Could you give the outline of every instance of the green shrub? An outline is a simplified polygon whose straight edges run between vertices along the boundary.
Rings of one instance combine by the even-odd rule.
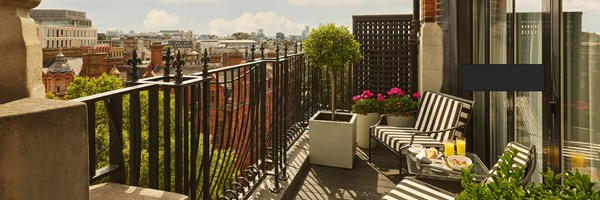
[[[511,167],[514,163],[512,157],[518,152],[514,151],[506,151],[500,158],[499,166],[496,175],[492,176],[493,182],[488,183],[476,182],[473,175],[471,174],[472,166],[462,170],[461,174],[462,178],[461,184],[464,190],[456,196],[456,199],[552,199],[600,199],[600,192],[592,189],[595,183],[591,182],[589,175],[580,173],[579,171],[568,171],[555,175],[553,171],[549,168],[545,173],[541,173],[543,177],[543,181],[539,184],[533,183],[527,187],[519,184],[520,179],[524,173],[524,167]]]

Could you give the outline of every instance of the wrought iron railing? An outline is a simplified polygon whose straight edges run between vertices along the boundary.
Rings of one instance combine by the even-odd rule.
[[[295,51],[289,55],[285,46],[281,55],[278,49],[276,58],[264,58],[264,48],[260,47],[261,59],[251,58],[243,64],[208,71],[208,54],[204,52],[202,72],[184,76],[181,69],[183,62],[179,56],[164,56],[164,76],[137,80],[138,60],[135,51],[130,61],[132,78],[125,88],[72,100],[86,103],[88,107],[89,157],[90,183],[108,181],[169,191],[185,194],[194,199],[246,199],[258,184],[268,176],[275,176],[274,192],[278,192],[281,186],[278,182],[286,178],[287,162],[286,152],[304,131],[310,116],[318,110],[328,107],[329,94],[321,89],[329,88],[324,71],[307,66],[302,53]],[[100,157],[107,147],[109,156],[104,163]],[[96,144],[103,143],[103,133],[107,138],[108,147]],[[100,120],[97,116],[107,116],[107,120]],[[169,75],[172,68],[176,71],[174,75]],[[339,85],[343,86],[346,80],[342,79]],[[250,55],[256,55],[253,47]],[[165,55],[172,55],[169,49]],[[109,127],[104,133],[102,127]]]

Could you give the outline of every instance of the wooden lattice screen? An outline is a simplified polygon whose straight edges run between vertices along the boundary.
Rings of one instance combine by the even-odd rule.
[[[409,62],[409,35],[411,28],[412,15],[361,15],[359,16],[353,16],[353,32],[356,38],[361,45],[361,51],[364,59],[353,66],[354,93],[368,89],[374,92],[383,93],[393,87],[399,87],[404,90],[409,91],[417,91],[411,87],[412,83],[417,83],[417,78],[412,76],[411,69]]]

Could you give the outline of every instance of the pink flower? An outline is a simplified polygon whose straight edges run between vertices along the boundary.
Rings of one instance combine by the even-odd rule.
[[[392,88],[391,87],[390,91],[387,92],[388,95],[393,96],[391,95],[396,94],[397,96],[401,96],[404,95],[404,91],[403,91],[400,89],[396,87]]]
[[[356,95],[358,96],[355,96],[351,99],[356,102],[357,101],[361,98],[360,95]]]
[[[384,101],[385,99],[385,98],[382,94],[378,94],[377,97],[377,101],[380,102]]]
[[[416,92],[412,94],[413,97],[417,99],[421,98],[421,96],[419,92]]]
[[[362,96],[363,94],[364,98],[368,98],[367,99],[372,97],[375,95],[369,90],[364,90]]]

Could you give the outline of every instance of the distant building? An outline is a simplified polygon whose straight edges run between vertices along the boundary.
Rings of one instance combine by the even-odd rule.
[[[172,41],[168,41],[168,45],[172,46],[174,49],[175,50],[181,51],[183,53],[191,52],[193,49],[193,42],[190,40],[170,40]]]
[[[31,18],[33,18],[36,23],[42,25],[57,26],[66,27],[70,26],[71,27],[77,27],[92,28],[92,21],[86,18],[86,13],[84,12],[70,10],[58,9],[34,9],[29,12]]]
[[[92,21],[86,18],[85,12],[74,11],[70,10],[57,10],[35,9],[30,11],[30,15],[38,25],[37,30],[37,34],[41,42],[42,48],[77,48],[83,46],[89,46],[96,45],[98,38],[96,29],[92,28]]]
[[[122,31],[118,30],[107,30],[106,32],[106,36],[109,38],[117,38],[123,35]]]
[[[50,92],[62,99],[63,99],[65,94],[67,90],[67,86],[72,82],[75,75],[73,69],[67,62],[67,60],[61,51],[56,57],[54,61],[50,65],[50,66],[43,71],[42,77],[46,92]]]
[[[256,37],[261,38],[265,38],[264,30],[262,29],[258,29],[258,31],[256,35]]]
[[[256,44],[256,41],[252,40],[220,40],[218,41],[218,45],[217,47],[225,48],[242,49],[250,48],[253,45],[251,44]]]
[[[283,40],[284,38],[285,40],[285,36],[284,33],[280,32],[277,32],[276,34],[276,38],[279,39]]]
[[[193,33],[190,29],[190,31],[174,30],[160,30],[159,33],[165,38],[181,39],[190,40],[194,38]]]
[[[301,40],[305,40],[308,39],[308,36],[310,32],[309,27],[310,26],[305,26],[305,30],[303,30],[301,34],[302,34],[301,36]]]

